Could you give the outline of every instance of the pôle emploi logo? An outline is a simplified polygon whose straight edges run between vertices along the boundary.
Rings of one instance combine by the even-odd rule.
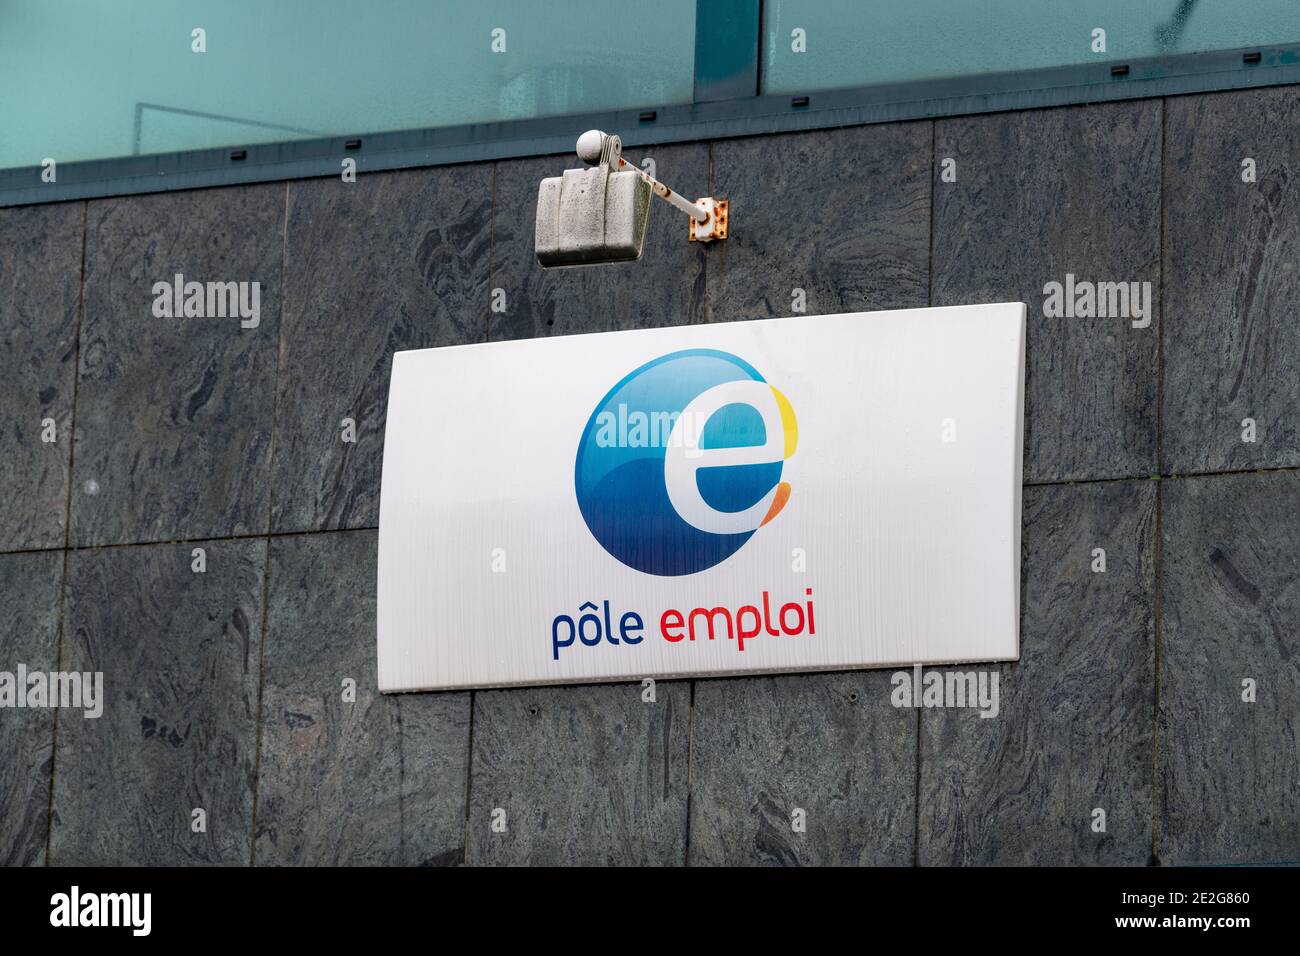
[[[663,355],[626,375],[600,400],[581,435],[575,465],[575,491],[580,511],[593,536],[609,555],[637,571],[660,576],[690,575],[712,568],[738,551],[760,528],[776,518],[791,498],[791,484],[781,480],[785,462],[796,452],[798,425],[791,403],[748,362],[722,350],[692,349]],[[767,590],[756,603],[732,610],[725,607],[663,610],[658,619],[660,637],[670,643],[728,638],[743,652],[746,641],[765,633],[773,637],[815,633],[811,587],[800,601],[774,608]],[[606,601],[583,603],[576,617],[561,613],[552,623],[552,658],[558,662],[562,648],[637,645],[644,640],[645,621],[638,611],[614,612]]]

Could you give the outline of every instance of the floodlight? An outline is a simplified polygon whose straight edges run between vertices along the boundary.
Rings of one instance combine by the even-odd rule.
[[[728,238],[728,202],[707,197],[692,203],[623,158],[620,137],[592,129],[578,138],[576,152],[588,168],[565,170],[561,176],[543,179],[539,188],[535,238],[535,252],[543,268],[638,260],[642,253],[652,194],[658,196],[690,216],[689,241],[707,242]]]

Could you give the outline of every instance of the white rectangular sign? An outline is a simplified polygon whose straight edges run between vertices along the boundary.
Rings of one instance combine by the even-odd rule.
[[[1020,303],[792,318],[513,341],[398,353],[393,362],[383,470],[378,563],[378,667],[380,690],[397,691],[879,667],[1017,659],[1018,651],[1025,307]]]

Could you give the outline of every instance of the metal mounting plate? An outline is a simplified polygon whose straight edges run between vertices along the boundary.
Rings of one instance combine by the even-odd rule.
[[[695,200],[708,214],[708,218],[703,224],[690,219],[690,241],[708,242],[727,238],[729,221],[727,200],[708,197]]]

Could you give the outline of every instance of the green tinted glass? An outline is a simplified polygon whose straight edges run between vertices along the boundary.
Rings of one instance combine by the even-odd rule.
[[[641,4],[586,0],[164,0],[1,0],[0,13],[0,168],[38,165],[46,156],[64,162],[266,142],[454,125],[688,102],[692,99],[696,0],[657,0],[651,12]]]
[[[763,92],[788,93],[1020,70],[1287,43],[1300,41],[1300,0],[767,0],[764,6]]]

